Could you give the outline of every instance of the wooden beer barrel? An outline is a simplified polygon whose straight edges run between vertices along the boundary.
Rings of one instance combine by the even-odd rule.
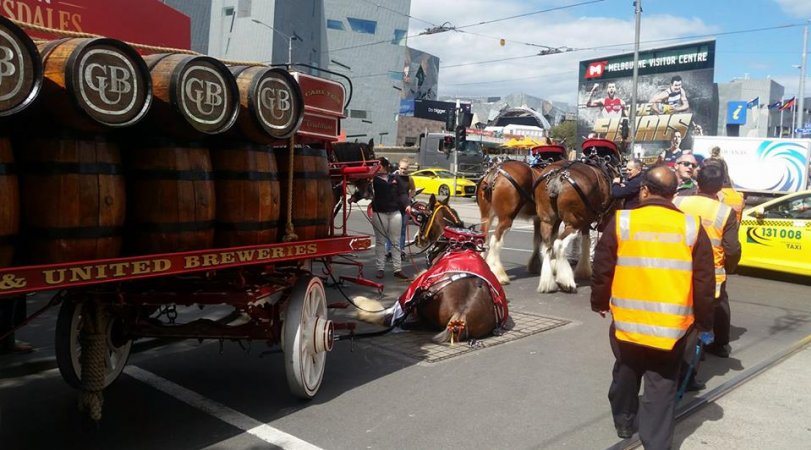
[[[330,224],[334,201],[330,177],[326,150],[307,147],[296,147],[294,155],[292,210],[292,220],[296,234],[299,240],[308,240],[328,237]],[[276,148],[275,152],[280,176],[281,204],[280,221],[280,237],[284,234],[288,208],[288,176],[289,152],[287,148]]]
[[[266,244],[276,242],[278,237],[278,227],[280,194],[278,172],[275,157],[271,147],[253,144],[236,144],[230,145],[221,145],[211,153],[214,172],[217,205],[216,220],[215,244],[219,247]]]
[[[244,138],[256,143],[266,144],[291,137],[300,126],[303,118],[304,103],[301,91],[296,79],[283,69],[260,66],[236,66],[229,68],[235,77],[239,90],[240,111],[234,131]]]
[[[30,105],[38,95],[42,87],[43,73],[42,62],[39,52],[30,37],[11,21],[4,17],[0,16],[0,117],[15,114]]]
[[[0,267],[8,266],[12,264],[14,253],[14,241],[19,229],[19,195],[18,178],[16,174],[16,169],[10,143],[7,138],[0,138],[0,262]]]
[[[186,139],[196,139],[202,136],[224,133],[234,125],[239,111],[239,93],[234,77],[225,65],[216,59],[206,56],[197,56],[182,54],[157,54],[143,57],[151,72],[155,101],[150,116],[150,124],[168,136]]]
[[[80,136],[65,134],[56,138],[26,137],[24,147],[17,153],[21,161],[20,182],[23,231],[30,263],[54,263],[118,257],[120,253],[126,201],[122,162],[118,146],[101,136]]]
[[[145,116],[152,102],[151,79],[148,69],[139,54],[130,45],[117,40],[105,38],[72,38],[47,42],[39,46],[43,61],[45,76],[43,95],[44,107],[51,118],[75,130],[94,132],[103,131],[111,127],[126,127],[135,124]]]
[[[164,253],[205,249],[213,247],[215,210],[215,195],[214,184],[211,178],[211,161],[208,148],[165,140],[148,143],[134,151],[128,153],[127,168],[129,201],[128,232],[132,237],[128,251],[135,254]]]

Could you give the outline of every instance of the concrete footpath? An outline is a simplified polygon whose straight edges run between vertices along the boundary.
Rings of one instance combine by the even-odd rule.
[[[807,346],[713,402],[706,405],[677,424],[673,448],[692,449],[788,449],[811,448],[811,359],[811,344]],[[709,391],[701,395],[712,396],[713,392]]]

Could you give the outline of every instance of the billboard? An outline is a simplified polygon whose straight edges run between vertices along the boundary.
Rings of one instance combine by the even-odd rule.
[[[436,100],[437,94],[439,63],[439,58],[430,54],[414,49],[406,47],[403,71],[403,83],[401,97],[402,100],[419,99]]]
[[[690,148],[693,136],[703,134],[704,130],[711,132],[716,129],[717,117],[717,97],[713,81],[714,75],[715,41],[706,41],[639,52],[637,99],[636,144],[633,154],[649,158],[654,157],[669,146],[675,132],[679,132],[682,138],[680,149]],[[589,136],[621,141],[620,126],[622,119],[630,117],[630,106],[632,93],[633,53],[580,61],[578,93],[578,138],[580,142]]]
[[[158,0],[80,0],[73,1],[55,0],[3,0],[0,4],[0,14],[9,18],[44,27],[65,31],[91,33],[135,43],[185,49],[190,49],[190,18]],[[26,32],[35,37],[52,39],[55,37],[47,32],[26,29]]]

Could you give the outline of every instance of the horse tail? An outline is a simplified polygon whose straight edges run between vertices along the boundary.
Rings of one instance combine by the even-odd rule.
[[[562,183],[560,176],[553,176],[548,180],[547,185],[547,193],[550,198],[558,197],[563,188]]]
[[[461,330],[458,334],[461,336],[465,332],[464,329],[466,322],[466,312],[462,312],[456,311],[451,317],[444,330],[433,337],[432,342],[439,344],[449,342],[452,334],[457,332],[453,328],[459,329],[461,326]]]
[[[352,302],[356,307],[354,315],[357,320],[381,326],[386,326],[388,321],[393,313],[394,307],[385,308],[379,301],[361,296],[359,296],[354,298]]]

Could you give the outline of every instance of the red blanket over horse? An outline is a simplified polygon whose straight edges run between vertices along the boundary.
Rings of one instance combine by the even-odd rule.
[[[469,250],[451,251],[445,254],[433,265],[429,269],[414,280],[398,300],[392,319],[392,323],[404,315],[404,313],[414,307],[415,295],[419,287],[430,292],[433,286],[441,287],[443,283],[449,283],[460,277],[473,276],[479,277],[488,284],[494,304],[499,325],[503,325],[508,317],[508,308],[506,295],[500,283],[478,252]]]

